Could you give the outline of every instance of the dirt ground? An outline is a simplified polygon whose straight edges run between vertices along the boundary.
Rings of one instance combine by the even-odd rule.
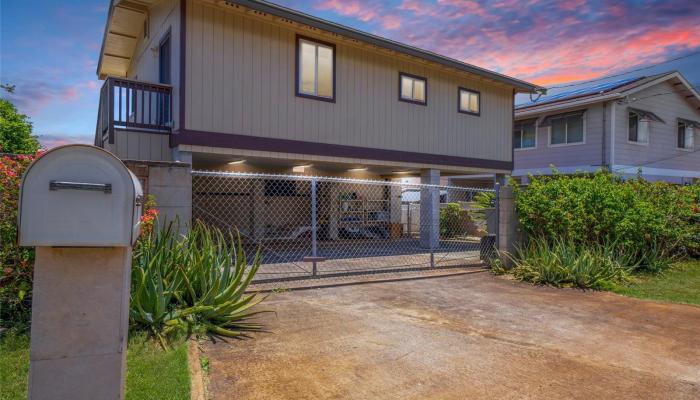
[[[536,287],[495,277],[487,272],[448,277],[337,287],[272,294],[266,308],[278,312],[262,318],[272,333],[256,334],[254,339],[206,344],[203,350],[210,361],[210,392],[215,399],[627,399],[700,399],[700,307],[649,302],[606,293]]]

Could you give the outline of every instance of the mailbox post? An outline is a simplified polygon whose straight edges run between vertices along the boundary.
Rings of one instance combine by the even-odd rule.
[[[19,213],[19,245],[36,247],[32,309],[29,390],[29,399],[122,399],[124,391],[126,346],[127,341],[131,262],[131,248],[138,235],[142,196],[141,186],[135,176],[112,154],[100,148],[84,145],[70,145],[52,149],[29,165],[21,183]]]

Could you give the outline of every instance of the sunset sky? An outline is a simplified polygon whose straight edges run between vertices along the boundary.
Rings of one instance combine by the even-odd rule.
[[[515,0],[476,1],[459,0],[276,0],[279,4],[519,78],[547,86],[578,80],[587,80],[659,63],[688,54],[700,52],[700,3],[696,0],[660,1],[567,0],[563,1]],[[17,85],[15,95],[1,94],[14,102],[22,112],[32,116],[36,132],[47,147],[66,142],[92,142],[95,126],[99,82],[95,72],[109,0],[38,1],[0,0],[0,82]],[[676,69],[681,71],[693,85],[700,85],[700,54],[631,74],[641,75]]]

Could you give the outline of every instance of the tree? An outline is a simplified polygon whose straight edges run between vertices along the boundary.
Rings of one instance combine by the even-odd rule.
[[[22,154],[33,154],[37,152],[40,146],[36,136],[32,135],[32,124],[28,116],[18,113],[16,107],[9,101],[5,99],[0,99],[0,152]]]

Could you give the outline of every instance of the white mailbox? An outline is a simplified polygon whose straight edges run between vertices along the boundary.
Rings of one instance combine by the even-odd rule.
[[[24,246],[85,247],[102,247],[131,246],[138,237],[142,203],[142,189],[138,180],[119,159],[112,154],[97,147],[85,145],[67,145],[50,150],[35,161],[25,173],[20,191],[19,224],[19,245]]]

